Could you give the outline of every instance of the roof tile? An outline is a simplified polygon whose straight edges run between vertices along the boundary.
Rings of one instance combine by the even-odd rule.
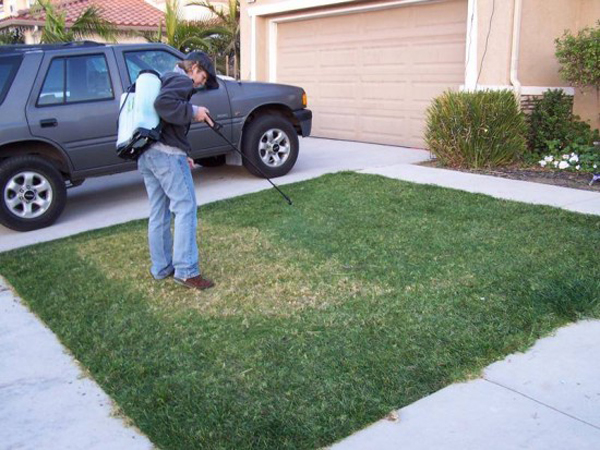
[[[66,13],[66,23],[71,24],[88,8],[95,5],[99,10],[102,17],[114,25],[121,28],[129,26],[134,27],[158,27],[160,22],[165,19],[162,11],[143,0],[63,0],[58,2],[58,9]],[[12,19],[39,21],[45,19],[45,15],[43,12],[36,14],[29,10],[25,10]]]

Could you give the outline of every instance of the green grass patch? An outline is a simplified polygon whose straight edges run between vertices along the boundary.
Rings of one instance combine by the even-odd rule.
[[[150,278],[145,221],[134,222],[0,255],[1,272],[135,423],[162,449],[313,449],[325,446],[414,401],[453,382],[478,375],[483,367],[514,351],[525,349],[537,338],[566,323],[584,317],[599,317],[600,267],[597,259],[600,219],[549,208],[524,205],[456,191],[401,182],[377,176],[341,173],[285,187],[296,204],[288,208],[272,190],[209,205],[200,209],[200,244],[203,272],[218,285],[205,293],[188,290],[168,280],[159,283]]]

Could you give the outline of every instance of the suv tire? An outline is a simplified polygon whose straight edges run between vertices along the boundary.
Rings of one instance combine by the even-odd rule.
[[[7,159],[0,164],[0,223],[11,229],[18,231],[29,231],[49,226],[60,216],[66,203],[66,187],[64,179],[55,166],[45,159],[35,156],[20,156]]]
[[[294,165],[297,159],[299,151],[299,145],[297,133],[289,120],[282,116],[276,115],[264,115],[256,118],[250,123],[244,133],[242,148],[244,154],[243,165],[250,173],[260,177],[266,176],[270,178],[282,176],[288,173]],[[253,166],[256,165],[260,171]]]

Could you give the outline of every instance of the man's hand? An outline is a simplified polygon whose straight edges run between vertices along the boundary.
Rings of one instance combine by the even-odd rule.
[[[206,107],[198,106],[195,113],[194,119],[199,122],[206,122],[209,126],[213,127],[213,123],[209,116],[209,111]]]
[[[190,168],[190,170],[194,169],[196,166],[196,165],[193,159],[189,157],[187,157],[187,161],[188,165]]]

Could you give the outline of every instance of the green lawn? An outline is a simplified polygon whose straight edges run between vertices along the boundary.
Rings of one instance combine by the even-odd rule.
[[[599,218],[492,199],[488,197],[353,173],[341,173],[284,187],[295,203],[289,208],[273,190],[212,204],[200,209],[200,245],[205,274],[216,281],[218,287],[206,292],[189,291],[170,280],[157,282],[149,278],[145,220],[1,254],[0,271],[135,423],[162,449],[314,449],[333,443],[389,413],[453,382],[477,376],[483,367],[532,343],[555,328],[581,317],[600,317]]]

